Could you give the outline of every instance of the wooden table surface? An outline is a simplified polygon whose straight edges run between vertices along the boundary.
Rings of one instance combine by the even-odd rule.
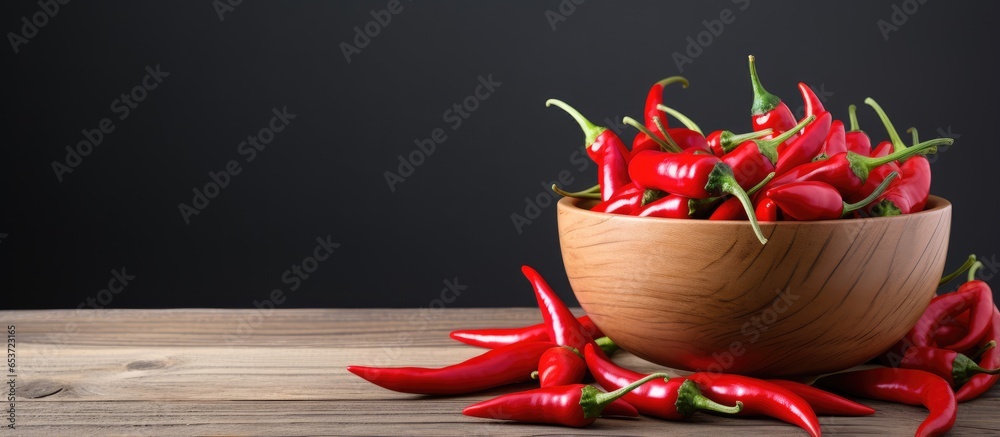
[[[446,435],[498,434],[693,435],[805,435],[796,427],[772,420],[727,418],[698,414],[682,424],[649,418],[600,420],[588,429],[574,429],[483,420],[460,415],[463,406],[512,390],[508,388],[464,396],[434,398],[395,393],[370,384],[344,370],[348,364],[395,366],[437,366],[464,360],[482,351],[450,340],[447,332],[460,327],[516,326],[540,322],[537,309],[322,309],[284,309],[261,313],[255,310],[88,310],[0,311],[0,324],[16,326],[16,430],[2,429],[0,435],[50,436],[61,435],[384,435],[419,434]],[[824,434],[847,434],[912,435],[927,412],[921,408],[865,400],[878,411],[872,418],[820,417]],[[1000,435],[1000,389],[994,389],[979,399],[960,405],[958,420],[950,435]],[[640,371],[652,371],[658,367],[621,351],[614,360]]]

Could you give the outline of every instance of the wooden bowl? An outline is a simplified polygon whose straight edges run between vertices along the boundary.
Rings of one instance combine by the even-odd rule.
[[[762,246],[746,221],[684,220],[613,215],[586,210],[593,203],[564,197],[558,204],[558,227],[565,270],[577,299],[596,324],[621,347],[648,361],[679,369],[735,373],[766,377],[814,375],[842,370],[874,358],[901,338],[916,322],[933,297],[944,268],[950,230],[951,203],[931,195],[925,211],[904,216],[807,222],[761,223],[769,242]]]

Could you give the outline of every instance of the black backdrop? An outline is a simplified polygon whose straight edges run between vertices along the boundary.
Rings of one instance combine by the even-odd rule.
[[[765,86],[798,108],[798,80],[820,89],[836,116],[845,120],[847,104],[859,103],[862,128],[881,139],[885,134],[875,115],[860,102],[867,96],[878,98],[901,130],[916,125],[925,138],[945,134],[957,137],[957,144],[936,157],[933,192],[955,202],[949,268],[973,251],[988,260],[984,275],[993,276],[1000,244],[995,229],[998,96],[995,66],[997,2],[885,1],[819,2],[742,0],[706,2],[489,1],[243,2],[54,2],[5,2],[0,26],[10,45],[3,49],[5,136],[0,171],[3,182],[0,246],[4,308],[147,307],[249,307],[281,289],[284,307],[436,306],[448,280],[462,293],[446,306],[532,306],[533,294],[518,270],[521,264],[534,265],[572,302],[560,260],[553,207],[544,201],[532,223],[516,227],[511,219],[565,170],[575,190],[593,184],[594,170],[571,155],[583,142],[578,128],[562,111],[542,105],[546,98],[563,98],[604,125],[628,115],[639,117],[647,85],[663,77],[682,73],[692,80],[690,89],[669,88],[666,99],[708,129],[747,130],[750,94],[745,55],[756,54]],[[99,144],[80,158],[66,154],[87,138]],[[415,141],[433,137],[440,128],[432,154],[420,153]],[[399,173],[400,158],[412,155],[418,165]],[[405,179],[389,188],[387,170]],[[194,188],[213,196],[195,200]],[[215,191],[212,175],[226,186]],[[263,149],[244,143],[250,135]],[[305,261],[304,272],[289,270]],[[228,164],[235,174],[221,177]]]

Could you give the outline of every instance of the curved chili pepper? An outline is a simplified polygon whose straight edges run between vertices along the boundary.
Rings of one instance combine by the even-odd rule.
[[[740,186],[734,176],[731,168],[716,156],[707,154],[678,154],[650,151],[644,151],[634,157],[629,166],[630,176],[638,187],[650,188],[689,198],[700,199],[730,194],[740,198],[749,214],[752,209],[751,201],[746,193]],[[755,233],[763,245],[767,241],[755,219],[750,221]]]
[[[960,402],[968,401],[977,397],[984,393],[988,390],[1000,379],[1000,375],[985,375],[981,374],[972,377],[969,381],[960,387],[956,394],[956,399]],[[995,368],[1000,367],[1000,348],[993,347],[987,349],[982,355],[978,365],[984,368]],[[1000,340],[1000,311],[994,306],[990,329],[983,340],[987,340],[986,345],[992,342]]]
[[[957,408],[955,396],[949,384],[943,379],[933,374],[919,370],[887,368],[876,368],[872,369],[837,374],[819,379],[824,386],[853,395],[874,399],[896,402],[912,405],[924,405],[929,411],[929,415],[917,429],[916,436],[929,436],[942,434],[952,428],[957,416]]]
[[[776,202],[772,199],[766,197],[760,201],[756,207],[754,217],[760,222],[771,222],[778,221],[779,210]]]
[[[903,177],[899,184],[886,192],[885,196],[872,209],[872,215],[887,216],[903,214],[923,210],[929,195],[931,180],[931,172],[929,160],[923,156],[914,156],[906,158],[901,158],[899,166]],[[902,141],[887,115],[877,102],[868,97],[864,102],[875,110],[887,131],[896,152],[906,150],[907,146]],[[917,133],[915,129],[911,128],[915,141],[917,138]]]
[[[773,129],[775,135],[791,130],[796,124],[796,119],[785,103],[778,97],[766,91],[762,85],[756,70],[755,59],[752,55],[748,57],[750,74],[753,91],[753,103],[751,109],[751,120],[754,132],[769,128]],[[794,134],[788,141],[794,140]]]
[[[902,173],[896,162],[890,162],[874,168],[869,173],[868,178],[858,192],[845,196],[850,202],[857,202],[871,195],[880,184],[891,174],[895,172],[901,175],[899,179],[894,180],[886,191],[892,190],[894,186],[898,184],[902,178]],[[879,157],[886,156],[891,153],[893,148],[891,142],[882,142],[872,153],[872,157]],[[865,212],[869,215],[873,215],[871,209],[878,205],[879,200],[874,201],[864,208]]]
[[[706,410],[731,414],[739,412],[744,405],[737,401],[734,407],[728,407],[717,403],[705,397],[693,382],[683,377],[673,377],[664,381],[654,380],[625,395],[623,399],[634,407],[642,414],[669,420],[683,420],[700,410]],[[627,386],[631,382],[646,376],[619,366],[596,353],[592,345],[587,345],[584,350],[584,356],[589,370],[599,384],[606,389],[611,390]]]
[[[847,151],[846,140],[846,135],[844,125],[840,120],[835,120],[831,123],[831,127],[818,152],[811,160],[821,160],[826,159],[830,156]],[[862,155],[868,156],[870,152],[866,152]]]
[[[750,140],[743,143],[725,155],[721,159],[732,168],[735,177],[740,186],[746,188],[757,184],[766,175],[776,171],[775,165],[779,160],[779,155],[777,151],[777,147],[798,131],[816,120],[811,115],[799,123],[795,129],[787,131],[774,138],[766,140]]]
[[[735,197],[731,197],[717,207],[708,220],[747,220],[746,212],[739,199]],[[772,172],[767,175],[761,182],[747,191],[748,196],[752,196],[772,179],[776,174]]]
[[[537,378],[541,387],[548,387],[574,384],[582,382],[587,370],[587,366],[577,350],[566,346],[552,348],[544,352],[540,358],[537,371],[532,373],[532,379]]]
[[[628,184],[627,159],[629,151],[615,133],[607,128],[595,125],[586,118],[578,111],[562,101],[554,99],[546,100],[546,107],[554,105],[566,111],[579,124],[585,135],[585,142],[588,155],[598,166],[598,174],[602,200],[607,200],[614,196],[620,188]]]
[[[720,157],[724,156],[727,150],[732,150],[747,141],[755,139],[760,139],[772,135],[773,130],[769,129],[765,129],[761,131],[740,134],[736,134],[728,130],[717,130],[712,132],[706,137],[706,141],[713,154]]]
[[[634,183],[630,183],[622,188],[611,198],[598,204],[591,208],[591,211],[618,214],[630,215],[641,207],[646,190],[638,187]]]
[[[829,112],[824,112],[817,117],[814,122],[809,123],[794,140],[787,142],[787,146],[783,152],[779,153],[779,157],[775,165],[775,172],[781,174],[799,165],[810,162],[821,153],[824,146],[824,139],[829,143],[828,134],[834,132],[831,128],[832,116]],[[841,133],[844,125],[840,123]]]
[[[651,86],[647,94],[643,114],[646,128],[652,131],[656,132],[657,126],[653,118],[661,118],[662,114],[658,106],[664,103],[663,94],[666,86],[675,83],[680,83],[683,88],[687,88],[689,84],[688,80],[681,76],[671,76],[658,81]],[[633,147],[649,138],[647,133],[640,131],[633,140]],[[666,125],[665,120],[662,124]]]
[[[655,373],[612,392],[603,392],[592,386],[583,384],[576,384],[541,388],[504,395],[471,405],[463,410],[464,415],[489,419],[512,420],[523,422],[553,424],[574,427],[582,427],[590,425],[599,417],[606,406],[649,381],[669,377],[663,373]]]
[[[515,328],[498,328],[458,330],[452,331],[449,335],[453,339],[466,344],[490,349],[517,343],[530,342],[551,341],[548,334],[548,327],[543,323]],[[584,315],[576,318],[592,337],[596,338],[605,336],[588,316]]]
[[[974,376],[979,374],[996,375],[1000,374],[1000,369],[984,369],[967,356],[952,350],[925,346],[915,346],[908,349],[904,354],[898,366],[902,368],[921,370],[932,373],[945,379],[951,385],[957,387],[966,383]]]
[[[891,182],[897,177],[899,173],[892,173],[866,198],[856,203],[849,204],[844,201],[842,196],[836,188],[826,183],[817,181],[808,181],[791,183],[773,188],[767,191],[765,196],[774,201],[779,209],[788,216],[798,221],[829,220],[841,218],[853,211],[861,209],[873,201],[886,190]]]
[[[937,296],[933,298],[922,316],[906,336],[916,346],[939,346],[933,343],[934,332],[943,320],[953,318],[966,311],[970,313],[967,335],[959,341],[940,347],[957,351],[967,350],[975,347],[988,332],[992,321],[992,314],[994,305],[992,292],[990,288],[984,281],[974,280],[963,284],[954,292]]]
[[[871,141],[868,135],[860,129],[857,119],[856,112],[856,105],[849,105],[850,131],[845,133],[845,139],[846,149],[853,152],[864,155],[871,155],[872,149]]]
[[[874,414],[875,410],[867,406],[847,399],[812,386],[792,381],[784,380],[768,380],[768,382],[782,387],[794,393],[807,401],[817,415],[856,416],[865,416]]]
[[[383,368],[359,366],[348,366],[347,370],[372,383],[396,392],[432,395],[449,395],[469,393],[530,380],[530,373],[536,369],[540,358],[545,351],[558,346],[551,342],[531,342],[514,344],[493,349],[461,363],[441,368],[402,367],[396,368]]]
[[[699,132],[686,128],[672,128],[667,130],[669,137],[673,139],[680,148],[685,151],[692,150],[692,151],[701,150],[711,153],[710,147],[705,137]]]
[[[522,266],[522,272],[531,284],[535,292],[536,298],[547,327],[549,337],[560,346],[568,346],[580,350],[587,344],[596,344],[593,338],[570,311],[554,291],[539,273],[528,265]]]
[[[955,142],[950,138],[940,138],[927,141],[901,151],[896,151],[886,156],[875,158],[858,154],[850,151],[834,155],[825,160],[817,161],[801,165],[775,177],[763,191],[778,186],[794,182],[809,181],[822,181],[832,185],[845,196],[849,196],[859,191],[864,185],[872,170],[882,165],[926,151],[941,145],[949,145]]]
[[[815,93],[807,84],[800,82],[798,86],[804,105],[804,116],[807,117],[811,115],[816,115],[818,116],[824,112],[826,112],[822,103]]]
[[[870,156],[875,158],[887,156],[894,151],[894,147],[890,141],[884,141],[880,143],[873,149]],[[891,163],[894,165],[896,163]]]
[[[702,217],[706,215],[717,205],[722,202],[722,197],[716,197],[705,199],[692,199],[677,195],[671,194],[647,204],[634,213],[641,217],[652,217],[684,219]]]
[[[742,416],[766,415],[799,426],[815,437],[821,434],[819,422],[813,409],[806,400],[786,388],[766,381],[738,375],[701,372],[687,376],[695,381],[706,396],[716,402],[728,405],[742,400],[743,408],[737,415]]]

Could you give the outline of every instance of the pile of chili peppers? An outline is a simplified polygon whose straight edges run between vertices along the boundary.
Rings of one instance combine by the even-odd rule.
[[[665,87],[671,83],[689,84],[686,78],[674,75],[652,85],[646,98],[643,123],[626,116],[622,121],[638,130],[630,148],[611,130],[596,125],[566,103],[551,98],[545,105],[559,107],[571,115],[584,131],[587,154],[598,166],[598,186],[572,194],[553,185],[553,190],[562,195],[597,200],[591,211],[648,217],[723,220],[748,220],[760,242],[767,243],[758,222],[827,220],[852,217],[900,215],[924,210],[930,190],[931,170],[925,154],[935,153],[938,146],[952,145],[953,140],[945,137],[917,143],[917,131],[911,128],[914,144],[906,146],[881,107],[871,98],[864,100],[881,118],[890,138],[873,146],[870,137],[858,127],[855,105],[849,106],[849,124],[834,119],[811,88],[803,83],[797,84],[806,110],[802,119],[797,120],[786,104],[778,97],[765,90],[757,73],[753,55],[748,58],[753,97],[750,133],[736,134],[728,130],[717,130],[705,135],[698,125],[678,111],[663,104]],[[669,127],[668,114],[680,121],[683,127]]]

